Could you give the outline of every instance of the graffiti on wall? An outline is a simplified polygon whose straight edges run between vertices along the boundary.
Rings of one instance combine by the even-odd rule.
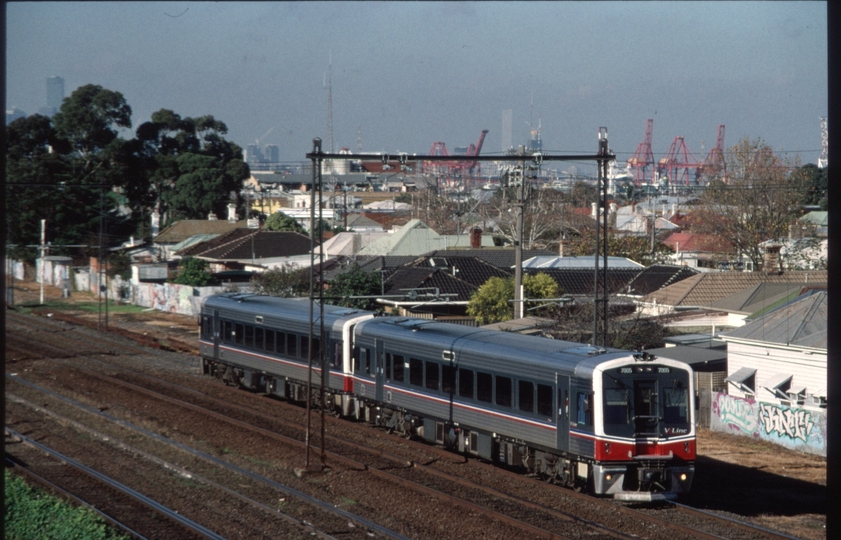
[[[826,411],[795,408],[776,403],[757,402],[751,399],[745,399],[718,392],[712,403],[711,428],[713,430],[761,439],[795,450],[826,456]]]

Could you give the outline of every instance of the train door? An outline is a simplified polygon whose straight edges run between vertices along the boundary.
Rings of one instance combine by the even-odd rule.
[[[569,447],[569,427],[570,423],[569,416],[569,376],[566,375],[556,374],[557,418],[556,424],[557,428],[557,448],[562,451],[568,451]]]
[[[377,339],[375,342],[375,376],[376,384],[375,399],[379,402],[383,402],[383,391],[385,375],[385,359],[384,346],[382,341]]]
[[[634,410],[635,430],[637,436],[652,435],[658,435],[658,428],[659,414],[657,405],[656,380],[634,380]]]

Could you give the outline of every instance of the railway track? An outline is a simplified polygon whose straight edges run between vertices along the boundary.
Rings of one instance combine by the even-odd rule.
[[[176,511],[89,467],[64,455],[53,449],[13,430],[7,428],[6,455],[6,464],[16,472],[34,480],[45,488],[93,510],[113,526],[135,537],[144,538],[171,538],[225,540],[222,536],[181,515]],[[16,452],[20,457],[10,454],[8,448],[11,442],[26,445],[38,452]]]
[[[522,515],[536,523],[551,522],[570,523],[574,526],[598,527],[575,515],[550,507],[553,505],[534,502],[527,498],[519,498],[503,492],[465,479],[454,480],[453,466],[438,469],[443,464],[460,462],[464,460],[449,452],[416,443],[422,452],[435,454],[429,465],[421,464],[419,460],[395,455],[389,455],[378,449],[327,437],[331,445],[339,445],[347,448],[341,453],[335,452],[329,456],[330,464],[337,468],[342,467],[349,471],[365,470],[374,475],[379,475],[370,471],[388,469],[390,474],[399,471],[405,482],[411,482],[412,476],[422,476],[416,483],[432,485],[432,489],[424,492],[426,496],[434,496],[443,500],[446,491],[470,490],[469,501],[458,503],[461,508],[470,512],[479,512],[484,511],[469,502],[475,500],[488,500],[488,507],[495,507],[499,509],[496,513],[505,515],[507,520],[513,515]],[[656,526],[672,532],[663,532],[652,535],[641,535],[637,532],[623,533],[620,526],[617,530],[605,527],[590,530],[590,537],[628,537],[628,534],[639,537],[654,538],[790,538],[778,533],[757,528],[747,524],[735,523],[719,516],[695,516],[689,519],[689,525],[680,525],[686,518],[662,516],[670,513],[659,510],[660,515],[640,514],[641,510],[615,505],[611,502],[578,495],[572,492],[517,476],[522,483],[530,483],[531,490],[537,491],[537,485],[541,491],[557,494],[557,498],[565,500],[579,498],[582,505],[597,506],[605,505],[603,509],[596,512],[609,512],[623,516],[620,521],[638,521],[648,523],[642,530]],[[166,394],[173,392],[181,399],[171,398],[185,403],[200,400],[207,402],[215,400],[214,408],[225,410],[239,409],[234,413],[214,413],[221,415],[215,418],[220,422],[231,422],[230,416],[250,416],[252,420],[245,423],[277,426],[281,422],[276,416],[232,404],[230,398],[226,402],[190,388],[183,387],[161,379],[155,380],[147,374],[120,375],[124,378],[147,378],[147,383],[140,387],[138,382],[130,383],[124,380],[112,378],[104,378],[100,373],[88,372],[83,375],[89,378],[99,377],[106,385],[121,386],[125,391],[138,393],[155,392],[158,396],[148,395],[157,399],[163,399],[162,389],[167,386],[174,388]],[[545,529],[520,519],[526,526],[513,522],[508,523],[531,536],[554,538],[563,538],[571,532],[569,527],[557,527],[564,532],[553,532],[551,528]],[[514,474],[507,471],[503,471],[489,465],[476,463],[474,468],[487,470],[489,474],[497,477]],[[288,423],[281,429],[293,435],[296,431],[300,440],[301,423]],[[302,416],[300,408],[267,400],[263,400],[271,403],[271,407],[276,409],[279,405]],[[370,456],[363,461],[348,461],[345,456],[350,453],[364,453]],[[119,359],[120,355],[107,357],[108,365]],[[451,484],[459,484],[458,488],[444,488],[445,481]],[[88,361],[104,362],[107,358],[84,359]],[[669,514],[675,516],[686,511],[677,509]],[[255,429],[251,427],[239,426],[235,429]],[[740,528],[737,536],[732,536],[736,527]],[[155,388],[154,392],[144,387],[150,385]],[[119,370],[126,370],[125,366],[114,366]],[[336,425],[348,425],[343,421],[337,421]],[[362,426],[355,425],[351,430],[358,430]],[[457,500],[450,499],[450,504],[457,504]],[[285,440],[283,444],[296,444]],[[523,511],[531,504],[531,510]],[[536,513],[543,513],[543,517],[538,517]],[[171,405],[183,406],[170,401]],[[413,444],[402,440],[402,444]],[[709,525],[698,525],[709,521]],[[609,505],[614,510],[606,510]],[[390,463],[383,464],[382,459]],[[192,393],[193,398],[186,396]],[[78,344],[80,340],[72,340]],[[247,395],[244,391],[239,394]],[[328,418],[331,423],[335,420]],[[365,431],[370,428],[362,427]]]

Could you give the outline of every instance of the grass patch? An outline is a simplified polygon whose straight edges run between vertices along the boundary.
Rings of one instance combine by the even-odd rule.
[[[5,511],[5,538],[19,540],[53,539],[74,540],[122,540],[131,538],[112,528],[101,518],[90,509],[82,507],[76,507],[39,489],[30,487],[23,479],[6,470],[4,495]]]
[[[350,506],[355,505],[358,503],[354,500],[343,496],[342,499],[343,503]]]

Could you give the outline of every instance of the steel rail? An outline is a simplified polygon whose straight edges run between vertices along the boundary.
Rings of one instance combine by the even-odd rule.
[[[95,506],[39,475],[27,467],[25,463],[7,453],[5,456],[5,461],[7,465],[13,467],[15,471],[60,497],[86,508],[92,511],[111,526],[124,531],[133,537],[142,540],[148,540],[142,534],[100,510]]]
[[[710,512],[679,503],[675,501],[665,501],[681,511],[692,515],[706,517],[738,528],[748,532],[761,534],[769,538],[777,540],[798,540],[797,537],[790,536],[779,532],[723,516]]]
[[[30,388],[44,393],[74,407],[108,420],[128,429],[141,433],[160,442],[171,446],[216,465],[238,473],[251,479],[262,483],[290,496],[295,497],[330,513],[339,515],[358,525],[380,533],[388,537],[403,540],[409,539],[376,523],[356,515],[290,487],[218,458],[157,434],[146,429],[103,412],[51,391],[27,380],[6,373],[7,378]]]
[[[165,506],[135,490],[105,475],[26,436],[8,427],[5,429],[11,434],[21,439],[21,441],[67,464],[104,484],[109,486],[140,502],[161,514],[189,529],[209,539],[216,540],[225,540],[225,538],[197,523],[181,515]]]

